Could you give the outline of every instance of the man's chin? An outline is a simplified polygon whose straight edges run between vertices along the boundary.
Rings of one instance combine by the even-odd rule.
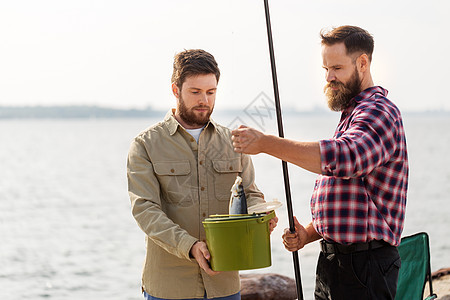
[[[204,114],[200,114],[194,113],[194,115],[188,116],[186,119],[186,116],[181,117],[184,121],[185,122],[191,126],[197,126],[201,127],[205,125],[209,122],[210,114],[209,112],[205,112]]]
[[[338,99],[334,97],[328,97],[327,100],[328,107],[333,111],[339,112],[343,110],[345,105],[342,100]]]
[[[202,112],[204,113],[196,114],[196,119],[195,117],[196,122],[203,124],[206,124],[209,120],[211,114],[209,113],[211,112]]]

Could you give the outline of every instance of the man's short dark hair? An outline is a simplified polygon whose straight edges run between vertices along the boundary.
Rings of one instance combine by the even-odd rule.
[[[199,49],[189,49],[181,52],[175,55],[174,60],[173,66],[172,83],[174,83],[181,89],[182,85],[187,77],[192,76],[204,75],[209,74],[214,74],[218,83],[220,76],[220,71],[214,57],[209,53],[203,50]]]
[[[333,29],[329,31],[322,29],[320,35],[322,39],[321,44],[324,45],[331,46],[335,44],[343,42],[347,50],[347,54],[351,54],[359,52],[367,54],[370,62],[372,59],[372,55],[374,47],[374,40],[371,34],[365,30],[357,26],[353,26],[345,25]]]

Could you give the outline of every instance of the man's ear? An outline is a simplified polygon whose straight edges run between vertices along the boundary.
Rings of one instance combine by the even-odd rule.
[[[172,84],[172,91],[175,97],[178,98],[179,98],[180,93],[180,89],[178,87],[175,82],[173,83]]]
[[[358,63],[360,68],[360,71],[364,73],[365,72],[368,70],[369,70],[370,65],[370,61],[367,54],[363,53],[363,55],[362,53],[358,59]]]

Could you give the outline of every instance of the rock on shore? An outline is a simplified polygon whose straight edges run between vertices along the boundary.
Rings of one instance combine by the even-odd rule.
[[[241,300],[293,300],[297,298],[296,287],[296,283],[294,279],[282,275],[271,273],[265,274],[240,274],[241,284]]]

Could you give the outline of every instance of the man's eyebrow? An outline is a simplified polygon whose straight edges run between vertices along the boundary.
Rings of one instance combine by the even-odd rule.
[[[193,87],[189,87],[186,89],[193,90],[203,90],[201,88]],[[215,88],[207,89],[209,91],[213,90],[217,90],[216,86]]]
[[[323,65],[322,67],[325,69],[335,68],[338,67],[342,67],[342,64],[335,64],[337,65],[328,66],[328,67]]]

